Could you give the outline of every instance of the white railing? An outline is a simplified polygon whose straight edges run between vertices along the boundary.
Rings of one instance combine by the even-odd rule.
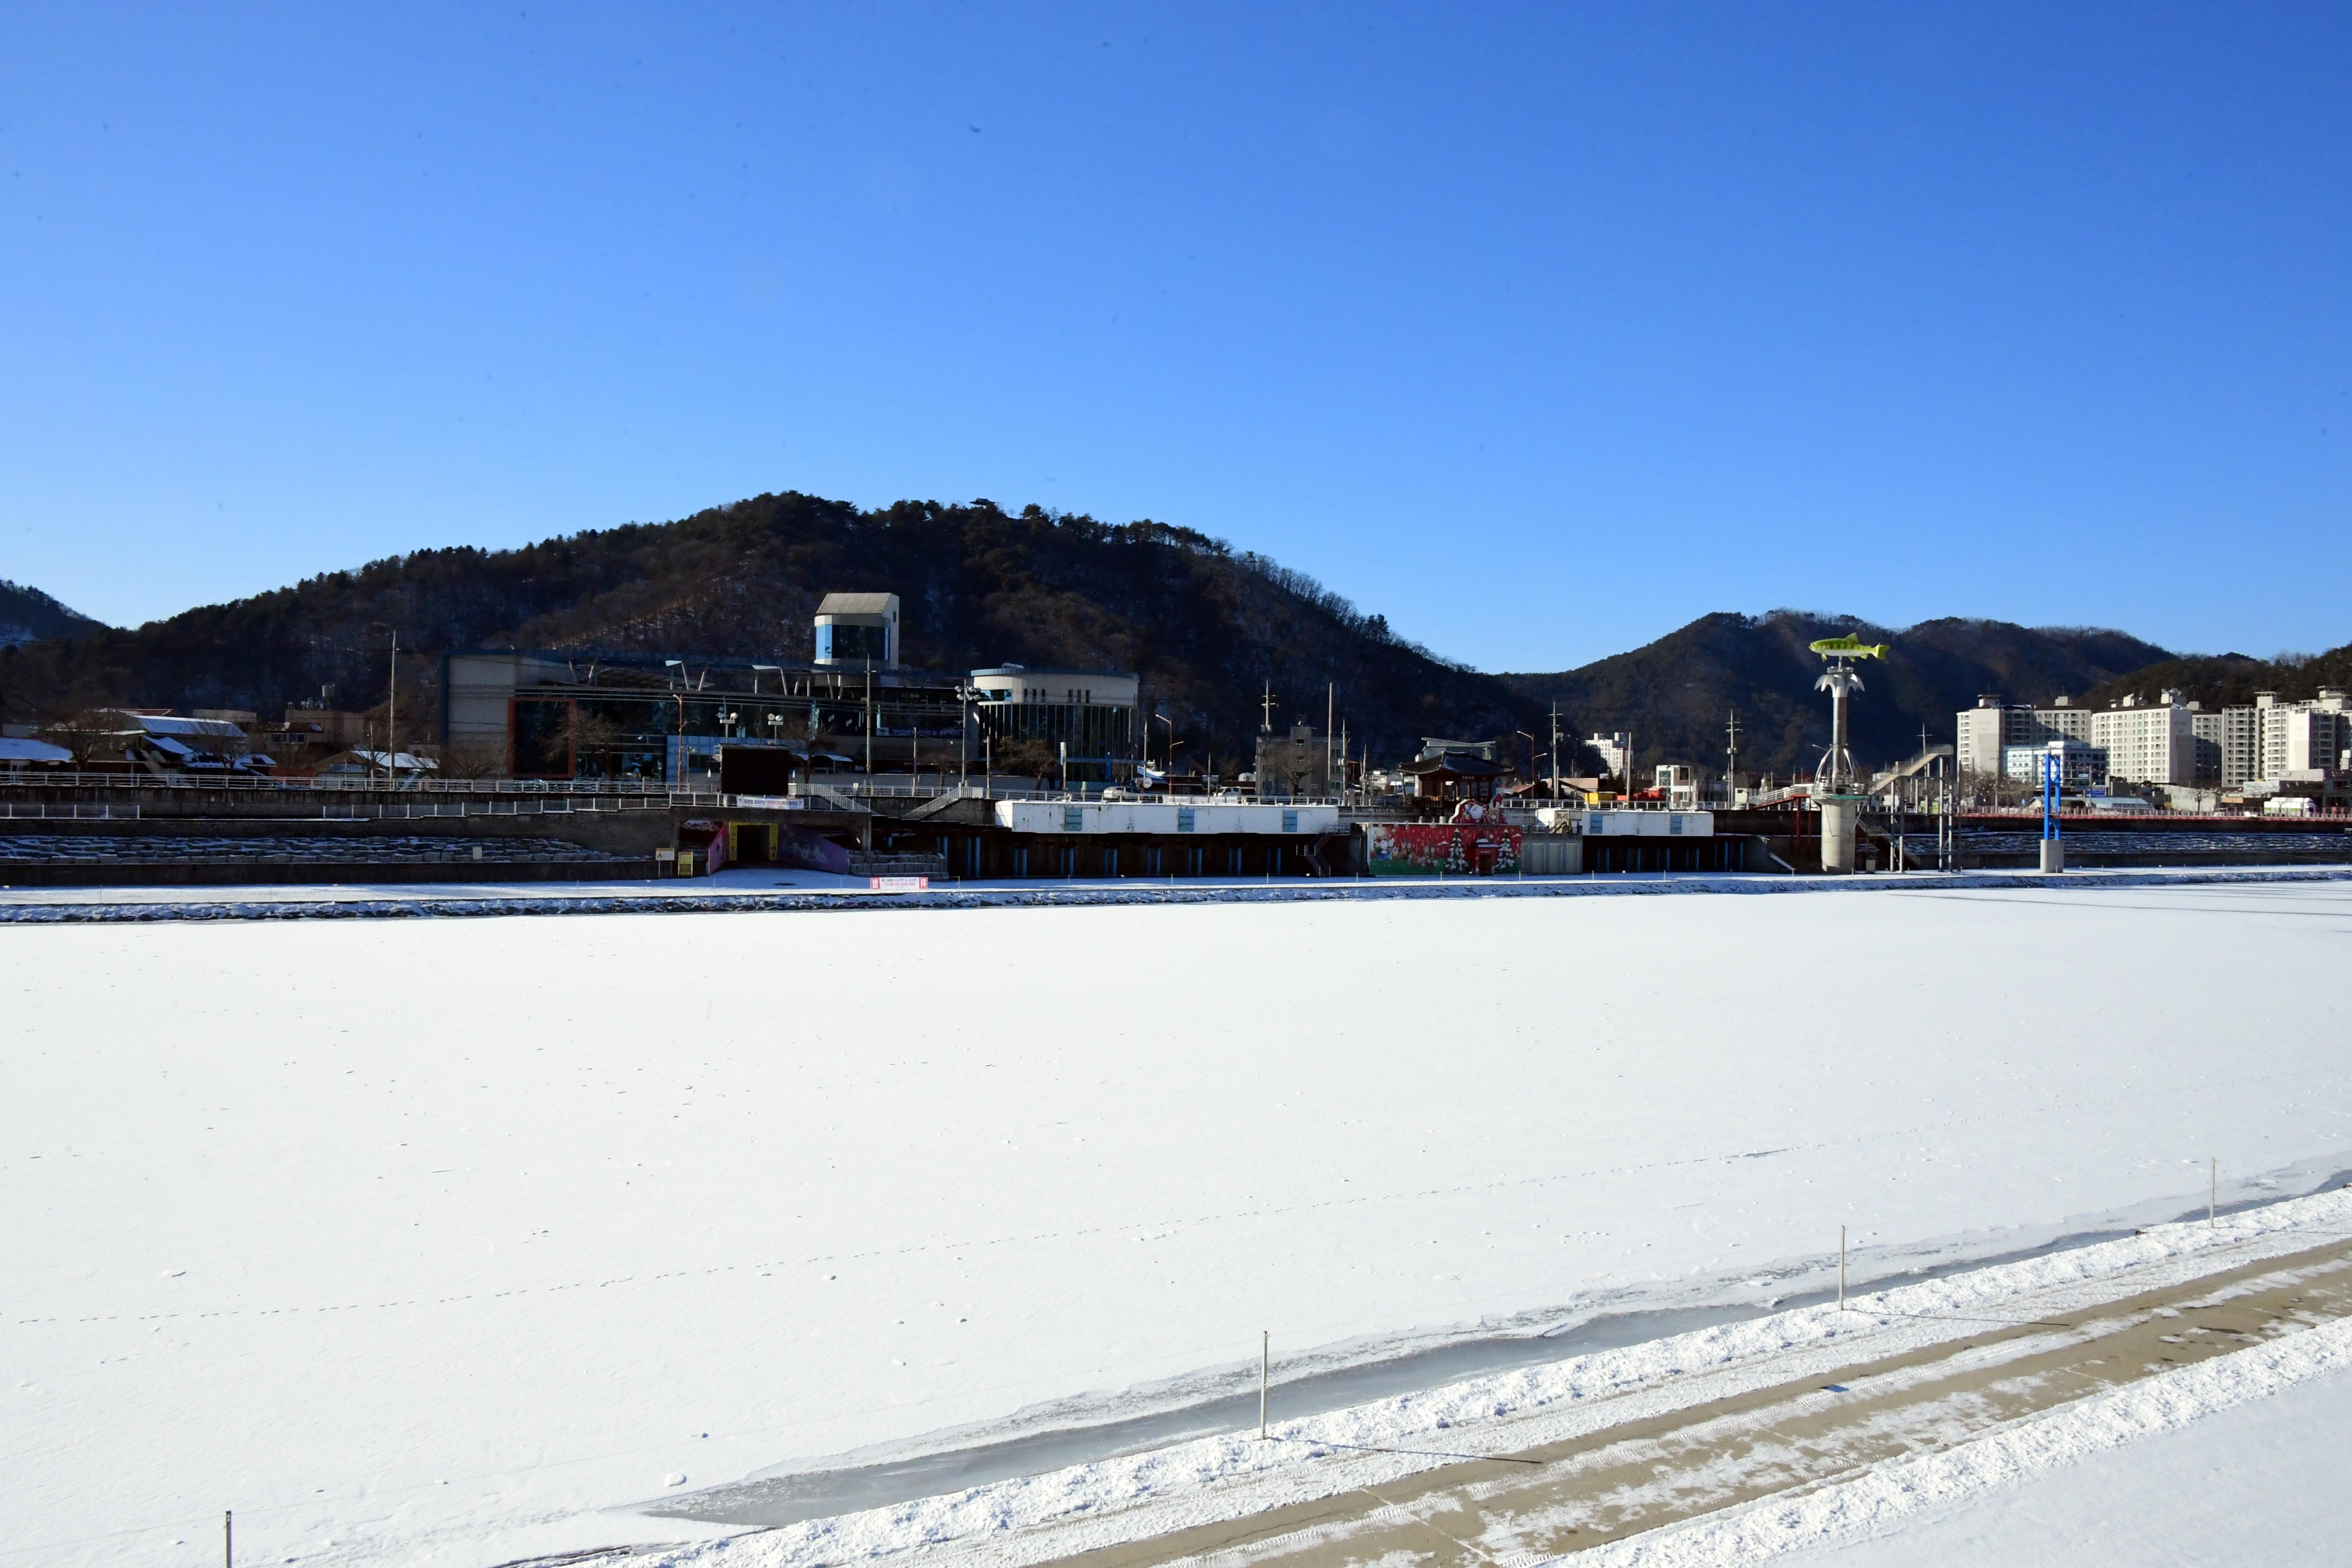
[[[442,779],[404,777],[395,781],[378,775],[278,776],[228,773],[203,775],[23,768],[0,771],[0,787],[68,787],[177,791],[224,790],[236,793],[329,792],[463,795],[665,795],[676,793],[667,782],[640,780]]]
[[[76,803],[23,803],[0,801],[0,819],[114,820],[139,820],[141,807],[135,803],[123,805]]]

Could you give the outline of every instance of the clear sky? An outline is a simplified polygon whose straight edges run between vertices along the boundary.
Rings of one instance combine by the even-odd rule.
[[[2339,5],[31,5],[14,0],[0,28],[0,573],[126,624],[427,544],[502,545],[793,488],[866,503],[977,498],[1197,527],[1315,574],[1418,639],[1486,668],[1555,669],[1643,643],[1707,610],[1803,605],[1900,624],[1948,614],[2118,626],[2189,651],[2318,649],[2352,638],[2352,10]]]

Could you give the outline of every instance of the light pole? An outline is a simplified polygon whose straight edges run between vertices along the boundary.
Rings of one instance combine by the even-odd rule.
[[[396,784],[396,710],[397,630],[386,623],[371,623],[378,628],[391,633],[387,689],[386,744],[384,752],[387,786]]]
[[[960,705],[959,759],[959,795],[968,786],[968,761],[969,742],[972,727],[971,705],[974,689],[967,683],[959,685],[958,691]]]
[[[1560,734],[1559,708],[1556,700],[1552,703],[1550,713],[1550,778],[1549,784],[1551,799],[1558,800],[1559,786],[1559,754]]]
[[[777,673],[779,679],[779,697],[784,695],[786,688],[785,672],[781,665],[754,663],[751,668],[751,689],[754,696],[759,695],[758,679],[761,672]],[[772,742],[775,737],[772,732],[780,726],[780,716],[776,710],[772,710],[767,712],[764,721],[772,728]]]
[[[1537,738],[1529,732],[1522,731],[1513,731],[1514,734],[1529,741],[1528,759],[1529,764],[1528,776],[1528,786],[1531,794],[1535,774],[1535,758],[1537,747]]]
[[[1179,743],[1174,740],[1172,720],[1163,713],[1155,713],[1153,717],[1168,727],[1167,789],[1171,797],[1174,792],[1173,752]],[[1148,725],[1145,731],[1148,736]]]
[[[676,668],[679,675],[671,689],[677,707],[677,748],[675,768],[675,782],[681,786],[686,783],[687,752],[685,741],[686,728],[686,714],[682,689],[685,679],[685,661],[678,659],[665,659],[665,668]]]

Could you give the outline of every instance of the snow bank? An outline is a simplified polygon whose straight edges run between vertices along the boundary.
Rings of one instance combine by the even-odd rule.
[[[2031,1418],[1945,1452],[1903,1460],[1802,1496],[1761,1502],[1603,1546],[1580,1557],[1601,1568],[1704,1568],[1748,1563],[1886,1535],[1924,1518],[1945,1513],[2109,1451],[2189,1426],[2193,1423],[2316,1379],[2352,1373],[2352,1321],[2337,1321],[2278,1342],[2251,1347]],[[2282,1522],[2235,1497],[2225,1537],[2227,1559],[2266,1563],[2284,1561],[2273,1522],[2300,1537],[2310,1524],[2291,1510]],[[2161,1495],[2146,1474],[2110,1472],[2075,1505],[2135,1512]],[[2324,1486],[2340,1489],[2347,1436],[2339,1401],[2330,1401],[2335,1427],[2304,1426],[2289,1446],[2305,1448],[2317,1436],[2328,1451]],[[2176,1537],[2162,1545],[2166,1561],[2206,1560]],[[2330,1509],[2329,1550],[2341,1548],[2341,1510]],[[2045,1521],[2034,1527],[2037,1551],[2058,1547]],[[2120,1561],[2110,1537],[2100,1555]],[[1948,1561],[1951,1558],[1904,1552],[1911,1560]],[[1868,1552],[1838,1562],[1869,1562]]]
[[[1853,1299],[1848,1310],[1817,1306],[1381,1401],[1276,1429],[1276,1445],[1260,1444],[1252,1432],[663,1554],[660,1563],[729,1568],[814,1568],[945,1546],[955,1563],[1013,1568],[1372,1486],[1465,1458],[1521,1451],[1888,1355],[1979,1335],[1988,1314],[2057,1313],[2305,1249],[2352,1223],[2352,1193],[2338,1191],[2236,1215],[2226,1229],[2175,1224],[2125,1239]],[[1740,1563],[1808,1542],[1884,1529],[1910,1511],[1951,1501],[2027,1473],[2352,1363],[2352,1324],[2213,1361],[1955,1449],[1786,1502],[1771,1500],[1581,1553],[1603,1563],[1704,1565]]]

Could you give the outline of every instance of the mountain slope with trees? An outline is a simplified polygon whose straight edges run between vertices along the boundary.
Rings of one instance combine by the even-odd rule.
[[[106,629],[103,624],[68,607],[45,592],[0,578],[0,647],[47,640],[74,638]]]
[[[1931,743],[1950,741],[1955,712],[1986,692],[2011,700],[2043,701],[2062,694],[2080,694],[2173,656],[2121,632],[2078,628],[2032,629],[2004,622],[1949,618],[1897,630],[1836,615],[1780,609],[1760,616],[1719,613],[1705,616],[1651,645],[1562,673],[1506,675],[1505,682],[1548,710],[1554,701],[1598,731],[1631,731],[1641,764],[1684,761],[1717,773],[1723,769],[1727,719],[1738,712],[1741,771],[1788,775],[1812,769],[1828,742],[1828,700],[1813,689],[1824,662],[1807,647],[1813,640],[1846,634],[1890,647],[1885,659],[1863,661],[1864,689],[1851,708],[1852,745],[1859,763],[1883,763],[1916,754],[1923,725]]]
[[[1111,526],[1084,516],[910,500],[877,510],[792,492],[753,498],[673,522],[589,531],[511,550],[425,550],[122,631],[79,618],[0,659],[0,717],[52,720],[100,703],[275,710],[326,693],[332,705],[363,710],[383,701],[392,635],[404,653],[402,721],[428,731],[436,719],[439,652],[505,647],[808,659],[815,605],[826,592],[891,591],[902,596],[906,661],[943,672],[1002,664],[1138,671],[1149,710],[1169,715],[1191,761],[1245,756],[1271,682],[1276,725],[1322,721],[1329,686],[1353,743],[1385,766],[1408,758],[1426,734],[1498,741],[1523,761],[1527,732],[1548,741],[1552,704],[1571,743],[1591,731],[1633,731],[1643,764],[1669,760],[1720,768],[1727,710],[1738,710],[1744,771],[1810,769],[1826,741],[1827,711],[1809,640],[1848,631],[1894,646],[1854,707],[1855,752],[1866,763],[1912,754],[1922,728],[1948,740],[1952,712],[1989,690],[2020,701],[2106,693],[2120,680],[2144,681],[2174,655],[2122,633],[1951,618],[1894,632],[1848,616],[1793,612],[1708,615],[1644,647],[1557,674],[1486,675],[1431,653],[1305,576],[1202,534],[1150,521]],[[1591,769],[1591,755],[1572,743],[1560,759],[1571,772]]]
[[[2234,653],[2206,657],[2194,656],[2164,660],[2095,688],[2086,696],[2095,705],[2105,706],[2133,695],[2154,701],[2166,688],[2181,690],[2185,700],[2200,701],[2208,709],[2252,704],[2257,692],[2272,691],[2283,701],[2309,700],[2324,687],[2352,689],[2352,644],[2316,656],[2287,655],[2266,660]]]
[[[478,647],[811,658],[813,613],[825,592],[894,592],[901,595],[906,662],[946,672],[999,664],[1139,671],[1150,708],[1170,715],[1192,761],[1218,756],[1227,773],[1250,746],[1270,681],[1279,726],[1302,718],[1322,727],[1329,685],[1351,737],[1385,760],[1411,753],[1423,732],[1491,736],[1530,726],[1534,708],[1499,679],[1433,656],[1301,574],[1198,533],[1144,521],[1118,527],[1031,507],[1014,516],[982,500],[961,507],[911,500],[877,510],[793,493],[762,496],[672,522],[583,532],[509,551],[424,550],[142,626],[47,646],[0,686],[9,711],[55,715],[104,701],[269,710],[331,690],[335,703],[360,709],[382,699],[390,636],[418,655]],[[430,719],[436,661],[420,658],[403,710]]]

